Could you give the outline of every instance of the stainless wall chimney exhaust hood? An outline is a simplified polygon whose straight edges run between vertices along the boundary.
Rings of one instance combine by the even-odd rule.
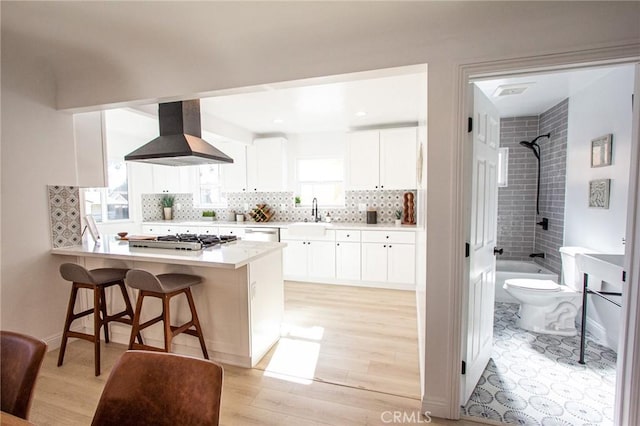
[[[164,103],[159,104],[158,112],[160,136],[125,156],[125,161],[133,161],[172,166],[182,166],[227,163],[233,163],[233,159],[211,145],[201,138],[200,100],[193,100]]]

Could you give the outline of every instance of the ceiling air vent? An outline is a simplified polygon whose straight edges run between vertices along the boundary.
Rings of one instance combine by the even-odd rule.
[[[516,84],[502,85],[498,86],[493,94],[493,97],[499,97],[513,95],[517,95],[521,94],[527,90],[531,86],[536,83],[530,82],[532,83],[524,83]]]

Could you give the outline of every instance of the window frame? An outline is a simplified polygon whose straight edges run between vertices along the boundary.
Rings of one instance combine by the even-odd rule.
[[[295,158],[294,168],[295,190],[294,196],[301,196],[302,190],[302,183],[314,185],[319,184],[329,184],[333,183],[342,185],[342,202],[339,204],[323,204],[323,208],[344,208],[346,204],[346,184],[345,161],[344,157],[335,155],[337,156],[299,156]],[[342,180],[300,180],[299,174],[300,168],[300,160],[339,160],[342,164]],[[302,202],[296,206],[303,207],[311,207],[312,202],[306,203],[301,200]]]

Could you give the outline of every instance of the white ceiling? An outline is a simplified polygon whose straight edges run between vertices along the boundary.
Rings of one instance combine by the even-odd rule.
[[[497,107],[501,117],[509,117],[533,115],[539,115],[568,97],[572,96],[587,87],[613,70],[613,67],[598,68],[548,73],[489,80],[474,82]],[[515,95],[508,95],[499,97],[493,96],[497,88],[503,85],[527,85],[528,87],[523,93]]]
[[[314,80],[258,86],[248,93],[240,93],[201,99],[202,126],[205,138],[212,142],[230,140],[251,143],[253,138],[260,135],[279,134],[287,135],[323,132],[344,132],[352,129],[421,122],[426,110],[426,73],[416,71],[416,67],[407,67],[364,74],[365,78],[357,78],[352,75],[338,76],[327,82]],[[501,117],[538,115],[587,87],[600,78],[612,71],[614,66],[588,69],[536,74],[475,82],[479,87],[497,107]],[[494,97],[498,86],[527,84],[528,88],[522,94]],[[153,115],[157,114],[157,103],[136,108]],[[360,111],[367,112],[364,116],[355,115]]]

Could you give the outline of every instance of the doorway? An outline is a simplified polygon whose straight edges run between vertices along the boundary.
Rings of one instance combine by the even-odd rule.
[[[552,72],[479,80],[475,82],[501,111],[501,148],[506,148],[504,180],[499,190],[497,248],[504,250],[499,263],[519,262],[536,265],[548,272],[550,276],[533,278],[551,278],[559,284],[563,278],[559,249],[562,245],[591,247],[595,251],[625,254],[624,244],[632,133],[631,95],[633,91],[634,65],[592,68],[566,72]],[[518,301],[502,290],[501,271],[499,266],[495,289],[493,354],[469,401],[462,401],[462,415],[499,421],[538,424],[551,421],[574,423],[588,421],[613,424],[617,341],[623,311],[598,301],[589,300],[588,337],[587,346],[592,352],[585,366],[577,363],[579,337],[530,332],[519,327]],[[591,142],[607,129],[616,132],[620,143],[618,157],[607,169],[590,167]],[[604,178],[616,181],[618,195],[612,198],[617,205],[599,211],[589,206],[589,185],[591,181]],[[534,155],[525,145],[545,134],[552,134],[540,142],[539,149]],[[610,217],[608,221],[588,222],[593,215]],[[548,85],[550,94],[546,100],[537,94]],[[563,80],[570,91],[563,93],[557,82]],[[536,192],[540,190],[540,214],[536,210]],[[519,102],[516,97],[529,91],[530,97]],[[607,120],[607,112],[617,108],[613,119]],[[539,111],[530,109],[540,102]],[[569,379],[569,388],[562,384]],[[540,175],[535,171],[539,164]]]

